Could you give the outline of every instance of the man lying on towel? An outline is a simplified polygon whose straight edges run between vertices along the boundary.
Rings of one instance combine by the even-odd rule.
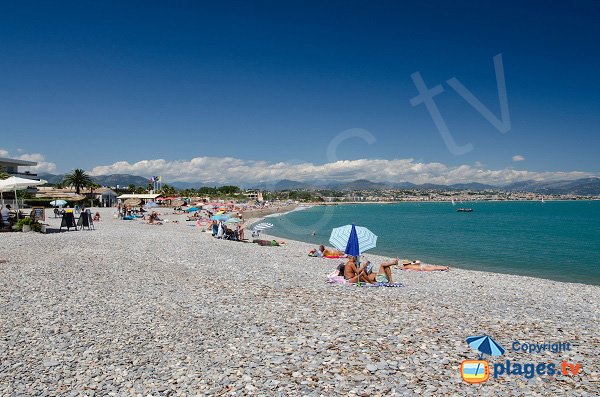
[[[344,252],[336,250],[331,249],[333,250],[326,249],[324,245],[319,245],[318,249],[314,249],[309,252],[309,256],[335,259],[340,258],[345,258],[346,256]]]

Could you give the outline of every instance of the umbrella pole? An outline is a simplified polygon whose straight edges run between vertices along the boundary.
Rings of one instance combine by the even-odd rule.
[[[17,190],[15,188],[14,192],[15,198],[15,203],[16,209],[18,212],[19,208],[17,194]]]

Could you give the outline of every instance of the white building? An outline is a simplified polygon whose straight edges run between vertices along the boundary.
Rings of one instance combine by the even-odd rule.
[[[31,179],[37,179],[37,175],[28,171],[23,172],[19,172],[18,167],[28,167],[35,166],[38,164],[37,162],[6,158],[0,158],[0,169],[12,176]]]

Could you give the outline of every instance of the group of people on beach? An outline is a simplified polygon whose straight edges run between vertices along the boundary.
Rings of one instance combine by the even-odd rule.
[[[368,283],[394,283],[392,272],[393,266],[402,270],[427,271],[448,271],[450,267],[446,266],[431,265],[429,264],[423,264],[418,261],[402,261],[402,264],[398,258],[381,263],[376,274],[373,265],[369,260],[361,264],[356,256],[348,256],[348,260],[346,264],[341,264],[338,268],[339,275],[343,277],[349,283],[365,282]]]
[[[374,265],[370,261],[360,262],[358,257],[354,256],[348,255],[341,251],[333,249],[327,249],[323,244],[309,252],[309,256],[327,258],[333,259],[338,258],[343,258],[347,259],[347,263],[341,263],[336,270],[336,276],[342,277],[348,283],[352,283],[363,282],[372,284],[375,283],[394,284],[394,280],[392,272],[392,268],[397,268],[401,270],[426,271],[448,271],[450,267],[427,264],[424,264],[419,261],[401,260],[397,258],[382,263],[376,272]]]
[[[241,223],[237,223],[234,228],[229,228],[225,222],[221,221],[213,220],[211,224],[212,236],[221,239],[233,240],[238,241],[242,241],[245,239],[244,234],[244,228]]]

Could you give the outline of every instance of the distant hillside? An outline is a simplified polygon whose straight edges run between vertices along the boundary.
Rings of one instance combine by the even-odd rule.
[[[444,190],[471,190],[475,191],[490,190],[533,192],[543,194],[568,194],[592,196],[600,195],[600,178],[594,177],[575,180],[569,180],[545,182],[531,180],[513,183],[502,187],[473,182],[449,185],[433,184],[428,183],[417,185],[410,182],[374,182],[362,179],[349,182],[333,181],[316,181],[304,182],[285,179],[274,183],[258,183],[241,187],[257,188],[263,190],[279,191],[284,190],[319,189],[344,190],[374,190],[397,189]],[[111,174],[91,177],[95,182],[104,186],[117,186],[126,187],[132,184],[136,186],[146,187],[150,181],[144,177],[126,174]],[[190,182],[164,182],[178,189],[196,189],[207,186],[212,187],[227,184],[237,185],[236,183]],[[38,176],[52,184],[61,183],[64,178],[64,174],[55,175],[55,174],[40,173]]]
[[[497,190],[498,188],[494,186],[480,183],[473,182],[471,183],[465,183],[453,184],[449,186],[453,189],[460,190],[470,190],[474,191],[491,190]]]
[[[375,190],[390,189],[390,185],[386,183],[372,182],[368,180],[354,180],[356,181],[341,183],[331,183],[328,187],[337,189],[338,190]]]
[[[307,183],[284,179],[286,180],[281,180],[274,185],[272,186],[271,190],[277,191],[288,190],[295,190],[306,189],[310,186]]]
[[[97,183],[104,186],[115,186],[126,187],[131,184],[137,186],[146,187],[150,182],[148,178],[133,175],[125,174],[112,174],[110,175],[104,175],[92,177],[93,180]]]
[[[600,178],[581,178],[583,179],[573,180],[548,182],[538,181],[526,181],[513,183],[503,187],[502,190],[513,191],[522,191],[539,193],[544,194],[565,194],[588,195],[600,195]]]
[[[39,173],[38,176],[41,179],[45,180],[50,184],[57,184],[62,182],[64,178],[64,174],[57,174],[59,175],[53,174],[43,173]]]

